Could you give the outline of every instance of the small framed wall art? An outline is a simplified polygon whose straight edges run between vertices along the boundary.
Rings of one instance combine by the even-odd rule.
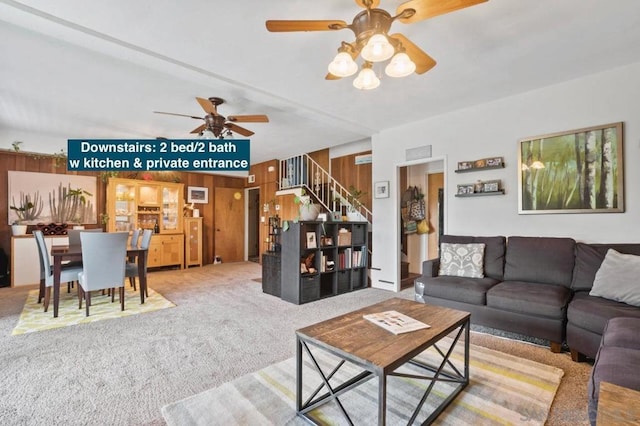
[[[390,194],[389,193],[389,181],[379,181],[381,182],[376,182],[374,185],[374,194],[376,199],[381,198],[389,198]]]
[[[197,187],[189,186],[187,189],[187,203],[205,204],[209,203],[208,202],[208,188],[204,187]]]

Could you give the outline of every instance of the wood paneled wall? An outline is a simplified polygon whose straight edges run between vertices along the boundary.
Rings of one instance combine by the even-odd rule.
[[[347,189],[352,185],[365,193],[360,200],[364,206],[371,210],[372,206],[373,185],[372,184],[372,163],[355,165],[355,157],[359,155],[371,154],[371,151],[367,151],[331,159],[331,167],[330,172],[333,177]]]
[[[0,151],[0,245],[6,253],[10,254],[11,238],[11,227],[7,222],[9,205],[8,200],[8,171],[19,171],[97,176],[96,207],[98,214],[105,212],[106,200],[106,182],[103,182],[98,172],[67,172],[65,163],[58,165],[55,156],[24,152]],[[214,206],[215,187],[241,188],[245,186],[246,179],[198,173],[182,172],[168,172],[169,177],[185,184],[185,202],[187,186],[205,187],[209,189],[209,202],[205,204],[198,204],[193,207],[200,209],[200,213],[203,218],[203,258],[205,264],[212,263],[215,251],[213,230],[215,229]],[[128,178],[137,178],[135,173],[123,172],[118,176]],[[150,173],[154,179],[163,180],[163,172]],[[238,241],[237,244],[244,244],[244,241]],[[99,222],[97,226],[102,226]]]

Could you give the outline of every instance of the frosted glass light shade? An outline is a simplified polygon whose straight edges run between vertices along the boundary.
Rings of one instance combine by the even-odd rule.
[[[205,129],[200,137],[200,139],[216,139],[215,135],[214,134],[211,130],[207,129]]]
[[[335,57],[328,67],[328,71],[333,75],[339,77],[347,77],[352,75],[356,73],[358,68],[356,63],[348,53],[344,52],[339,52]]]
[[[415,63],[411,60],[407,54],[403,52],[396,54],[392,59],[390,63],[386,66],[385,71],[386,74],[391,77],[404,77],[409,75],[415,71],[416,67]]]
[[[353,82],[354,87],[363,90],[369,90],[377,88],[380,84],[380,81],[371,68],[365,68],[360,71],[357,77]]]
[[[361,52],[361,56],[366,60],[372,62],[380,62],[389,59],[394,53],[394,49],[385,36],[381,34],[376,34],[370,38]]]

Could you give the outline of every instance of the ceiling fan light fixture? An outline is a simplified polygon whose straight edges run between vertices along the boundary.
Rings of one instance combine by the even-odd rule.
[[[373,70],[368,67],[362,69],[356,78],[353,82],[354,87],[361,90],[371,90],[376,88],[380,85],[380,81]]]
[[[379,62],[384,61],[392,57],[395,51],[394,47],[389,42],[386,36],[382,34],[374,34],[367,42],[361,52],[362,58],[370,62]]]
[[[403,52],[400,52],[395,55],[385,69],[386,74],[391,77],[403,77],[407,76],[411,74],[415,71],[416,67],[415,63],[411,60],[407,54]]]
[[[333,75],[339,77],[347,77],[352,75],[356,73],[358,68],[356,62],[352,59],[351,55],[346,52],[339,52],[335,57],[328,67],[328,71]]]
[[[209,129],[205,129],[202,133],[200,137],[200,139],[216,139],[216,137],[214,133]]]

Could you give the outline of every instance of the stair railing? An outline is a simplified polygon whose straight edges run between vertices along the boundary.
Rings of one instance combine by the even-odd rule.
[[[302,154],[281,160],[279,166],[279,190],[299,188],[304,188],[307,193],[311,195],[325,208],[329,211],[337,211],[338,206],[346,206],[349,212],[357,214],[359,221],[365,221],[371,225],[373,221],[373,213],[361,203],[350,196],[350,191],[333,178],[327,171],[314,160],[306,154]]]

